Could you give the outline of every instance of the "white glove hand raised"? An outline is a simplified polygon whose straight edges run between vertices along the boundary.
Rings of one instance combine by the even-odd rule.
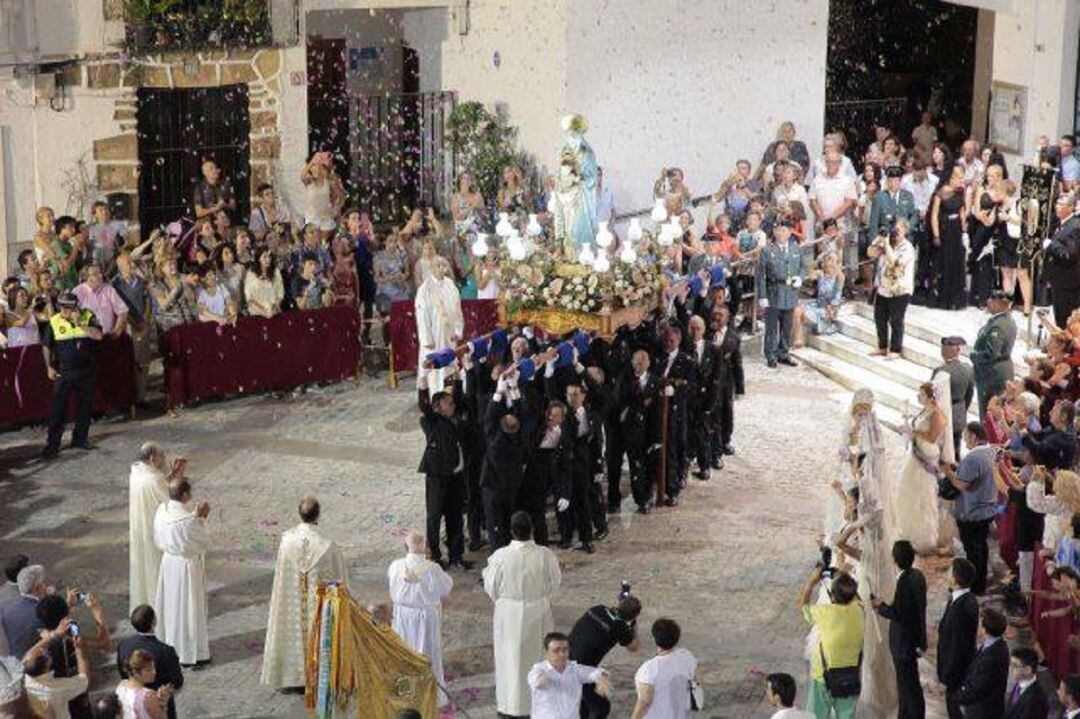
[[[569,500],[564,498],[560,498],[557,502],[557,512],[565,512],[569,508],[570,504]]]
[[[769,303],[768,299],[762,298],[764,299],[759,300],[759,307],[762,309],[766,309],[769,307]]]
[[[792,286],[797,289],[801,288],[803,281],[801,277],[792,277]]]
[[[664,388],[664,397],[672,397],[675,393],[674,387],[669,385]]]
[[[1043,247],[1044,249],[1048,247],[1049,247],[1052,242],[1052,239],[1048,238],[1043,241]]]

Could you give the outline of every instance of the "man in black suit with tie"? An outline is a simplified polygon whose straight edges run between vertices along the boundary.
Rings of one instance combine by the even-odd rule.
[[[683,349],[694,361],[695,374],[693,389],[688,396],[687,408],[689,432],[691,444],[690,453],[697,461],[697,469],[693,475],[700,480],[708,480],[713,463],[711,424],[709,417],[710,408],[708,401],[714,373],[716,349],[706,338],[706,326],[702,317],[695,315],[688,320],[688,337],[684,342]]]
[[[898,719],[922,719],[925,715],[925,701],[919,678],[917,659],[927,648],[926,625],[926,581],[921,571],[913,567],[916,552],[908,540],[897,540],[892,547],[892,557],[900,572],[896,585],[893,602],[889,604],[875,597],[871,597],[874,607],[878,614],[890,621],[889,632],[889,645],[894,664],[899,698]]]
[[[731,444],[734,418],[733,409],[736,396],[745,395],[745,387],[740,335],[730,320],[730,309],[720,304],[713,311],[713,324],[712,344],[715,349],[715,354],[711,388],[712,393],[708,401],[713,429],[714,449],[714,467],[722,466],[721,455],[735,454]]]
[[[147,605],[140,605],[133,610],[130,620],[137,633],[120,641],[117,648],[117,668],[122,679],[128,678],[127,663],[132,654],[137,650],[147,651],[154,658],[155,678],[153,682],[146,684],[147,689],[156,690],[161,686],[172,685],[174,691],[182,689],[184,679],[178,656],[174,648],[157,639],[154,633],[156,617],[153,609]],[[173,697],[170,696],[167,709],[169,719],[176,719],[177,715]]]
[[[1023,647],[1013,649],[1011,653],[1011,671],[1015,682],[1006,702],[1005,719],[1047,719],[1049,711],[1048,701],[1037,679],[1038,655],[1033,649]]]
[[[972,563],[964,558],[955,558],[951,565],[950,596],[938,628],[937,670],[938,678],[946,687],[946,705],[950,719],[962,719],[963,714],[956,697],[975,652],[979,615],[978,598],[969,590],[977,572]]]
[[[695,370],[693,359],[680,349],[683,334],[677,325],[668,325],[663,334],[664,351],[657,364],[663,387],[663,395],[668,401],[667,439],[665,465],[665,506],[677,506],[678,496],[685,483],[687,472],[686,450],[688,424],[687,420],[688,400],[692,393]]]
[[[956,696],[957,701],[963,709],[964,719],[1003,719],[1005,711],[1005,694],[1009,671],[1009,649],[1003,637],[1007,627],[1007,621],[1003,613],[991,608],[985,608],[982,613],[981,627],[984,638],[969,667]]]
[[[659,409],[660,381],[650,369],[649,353],[644,350],[636,350],[631,357],[632,372],[623,377],[618,390],[618,410],[623,440],[629,463],[632,496],[636,504],[638,513],[647,514],[655,476],[655,469],[659,450],[660,428]]]

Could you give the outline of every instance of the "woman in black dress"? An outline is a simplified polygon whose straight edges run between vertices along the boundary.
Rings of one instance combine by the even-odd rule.
[[[970,247],[968,259],[971,281],[969,303],[980,307],[984,306],[996,283],[995,260],[1000,263],[1003,239],[1007,234],[1005,230],[1006,217],[1002,209],[1002,197],[1003,169],[998,165],[990,165],[986,169],[982,183],[975,192],[969,207],[973,219],[970,237]],[[1016,267],[1015,248],[1011,258],[1005,257]],[[995,252],[985,251],[992,242]]]
[[[937,298],[938,306],[943,309],[957,310],[966,307],[965,288],[966,271],[963,238],[966,228],[966,213],[964,195],[964,173],[962,168],[954,166],[948,180],[935,194],[930,210],[930,223],[935,257]]]

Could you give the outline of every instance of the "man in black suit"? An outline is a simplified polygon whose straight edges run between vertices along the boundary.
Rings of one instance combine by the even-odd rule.
[[[951,562],[950,596],[938,628],[937,669],[938,679],[946,686],[946,705],[950,719],[962,719],[963,713],[956,697],[976,650],[976,637],[978,629],[979,607],[977,597],[969,590],[977,574],[974,565],[966,558],[956,558]]]
[[[668,405],[667,420],[667,439],[665,463],[665,506],[677,506],[680,492],[686,481],[687,469],[686,453],[688,422],[688,399],[692,395],[695,370],[693,359],[680,349],[683,334],[677,325],[668,325],[663,334],[664,353],[658,358],[657,365],[663,388],[663,396],[667,398]]]
[[[636,504],[638,513],[647,514],[656,474],[655,468],[659,451],[660,423],[659,409],[660,381],[650,369],[650,361],[648,351],[638,350],[633,353],[631,360],[632,372],[623,377],[618,390],[618,403],[622,437],[629,464],[632,496]]]
[[[436,392],[429,399],[426,375],[419,378],[418,402],[422,413],[420,424],[426,439],[426,446],[418,471],[425,474],[426,533],[430,555],[433,561],[441,562],[440,536],[442,523],[445,518],[449,566],[465,569],[471,568],[471,563],[463,560],[464,546],[465,453],[462,438],[465,432],[455,420],[456,403],[453,395],[445,391]]]
[[[985,608],[982,613],[981,627],[984,638],[969,666],[964,679],[957,693],[956,699],[963,709],[964,719],[1002,719],[1005,711],[1005,695],[1009,672],[1009,649],[1003,637],[1007,627],[1007,621],[1003,613],[991,608]]]
[[[872,597],[874,607],[878,614],[890,621],[889,632],[889,645],[895,669],[899,698],[898,719],[922,719],[925,715],[925,701],[919,678],[917,659],[927,649],[926,624],[926,582],[923,573],[913,567],[916,552],[908,540],[897,540],[892,547],[892,557],[900,572],[896,585],[893,602],[889,604],[878,598]]]
[[[710,409],[709,415],[713,426],[712,436],[715,442],[713,449],[714,462],[713,466],[722,465],[721,456],[735,454],[731,443],[734,422],[733,409],[735,398],[745,394],[744,372],[741,351],[741,337],[730,321],[730,310],[721,304],[713,312],[713,327],[712,344],[715,349],[715,362],[712,375],[711,393],[708,402]]]
[[[1030,648],[1020,647],[1012,650],[1010,663],[1014,684],[1006,702],[1005,719],[1047,719],[1049,708],[1047,698],[1037,680],[1038,654]]]
[[[485,409],[485,453],[481,468],[480,487],[489,545],[492,552],[510,543],[509,521],[516,504],[517,495],[522,485],[528,449],[526,437],[530,436],[529,429],[523,429],[522,400],[518,390],[516,371],[498,379],[495,391]]]
[[[178,656],[174,648],[157,639],[154,633],[156,618],[153,608],[147,605],[140,605],[133,610],[130,621],[137,634],[123,639],[119,642],[117,649],[117,668],[122,679],[128,678],[127,664],[130,657],[136,650],[146,651],[153,657],[156,675],[154,681],[146,685],[151,691],[165,685],[171,685],[174,691],[181,690],[184,679]],[[176,711],[174,699],[170,696],[167,709],[169,719],[176,719]]]
[[[1059,327],[1065,327],[1069,316],[1073,310],[1080,306],[1080,217],[1076,213],[1076,197],[1071,193],[1065,193],[1056,201],[1055,212],[1060,224],[1045,249],[1046,257],[1044,277],[1052,289],[1054,320]]]
[[[713,458],[713,438],[711,429],[709,397],[712,386],[715,365],[716,349],[706,338],[706,327],[704,319],[695,314],[688,321],[688,333],[683,345],[683,351],[691,357],[694,363],[695,376],[691,391],[688,395],[687,410],[690,440],[691,442],[690,453],[697,461],[697,469],[693,475],[700,480],[708,480],[710,476],[710,469],[714,467]]]
[[[567,528],[567,520],[573,516],[569,514],[572,484],[571,467],[573,456],[573,445],[566,421],[566,407],[561,401],[552,400],[544,412],[544,421],[533,433],[530,439],[529,450],[525,480],[518,497],[517,509],[529,513],[534,529],[534,538],[537,544],[547,545],[549,540],[546,518],[547,501],[549,494],[555,496],[556,516],[561,533],[559,546],[566,549],[571,546],[572,537],[561,534]],[[568,527],[574,527],[571,520]]]

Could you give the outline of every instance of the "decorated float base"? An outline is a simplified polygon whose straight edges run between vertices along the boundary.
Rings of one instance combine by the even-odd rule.
[[[659,295],[654,295],[633,304],[618,307],[606,306],[597,312],[584,312],[552,307],[525,309],[511,307],[511,302],[504,298],[499,301],[498,310],[498,323],[502,328],[510,325],[531,326],[551,335],[561,335],[577,330],[594,333],[607,340],[611,340],[620,327],[638,324],[659,308]]]

